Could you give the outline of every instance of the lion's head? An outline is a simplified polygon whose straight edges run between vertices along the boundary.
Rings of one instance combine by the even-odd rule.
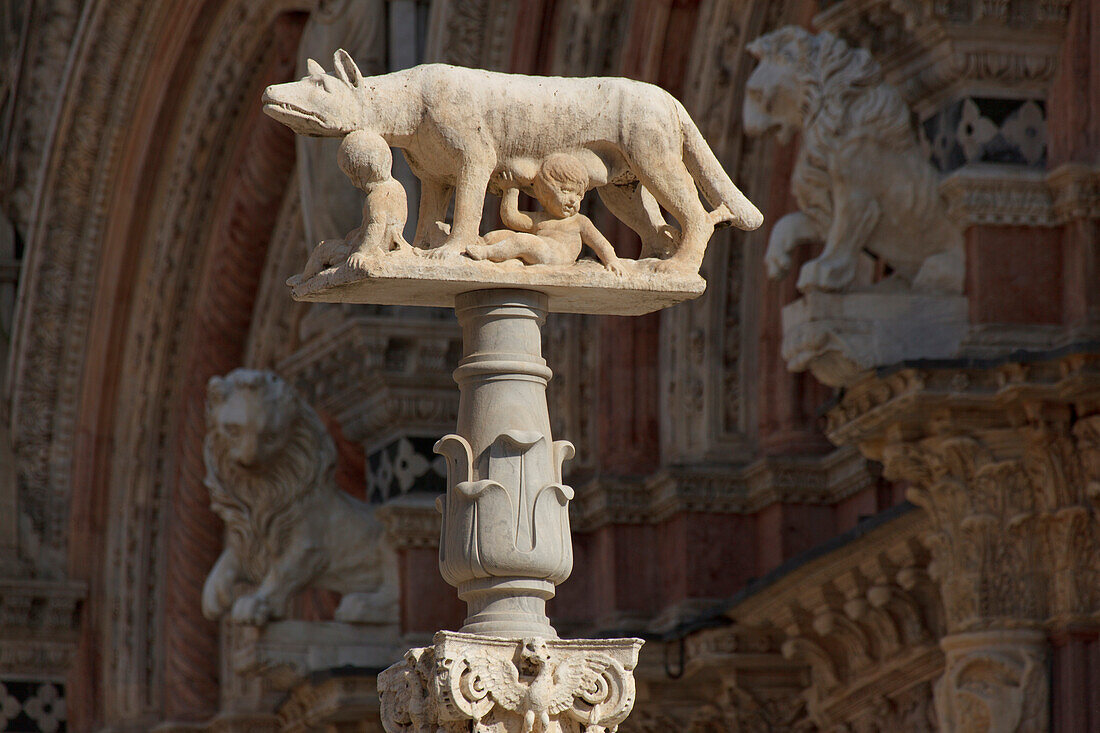
[[[335,445],[316,412],[283,380],[272,372],[238,369],[223,377],[214,376],[208,383],[207,406],[207,434],[204,445],[207,479],[213,508],[226,522],[232,535],[249,542],[257,534],[266,535],[276,530],[295,503],[318,490],[334,489]]]
[[[753,40],[746,48],[760,62],[747,81],[743,115],[744,131],[751,136],[774,132],[782,142],[787,142],[795,132],[803,131],[799,162],[793,175],[792,187],[801,209],[825,230],[832,220],[833,204],[829,195],[832,179],[829,167],[833,152],[855,139],[870,138],[883,148],[901,152],[917,151],[917,145],[907,105],[895,89],[883,81],[881,68],[866,50],[853,47],[827,31],[815,35],[797,26],[787,26]]]
[[[880,67],[867,50],[852,47],[831,33],[813,34],[798,26],[788,26],[756,38],[746,48],[760,62],[747,81],[743,115],[745,130],[749,135],[761,135],[774,130],[784,143],[796,131],[822,125],[836,133],[842,126],[871,127],[874,134],[881,135],[884,127],[891,130],[899,126],[907,137],[911,132],[907,107],[891,87],[884,85]]]

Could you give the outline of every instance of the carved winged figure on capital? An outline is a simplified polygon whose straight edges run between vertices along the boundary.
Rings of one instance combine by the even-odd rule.
[[[509,640],[440,631],[434,647],[410,650],[405,659],[377,676],[382,703],[382,721],[387,733],[424,733],[440,731],[520,731],[524,733],[606,733],[615,731],[632,710],[635,699],[634,669],[641,640],[623,640],[606,650],[586,647],[583,642],[560,642],[537,637]]]
[[[534,266],[572,268],[586,245],[614,275],[633,274],[640,265],[625,261],[580,208],[585,194],[594,188],[607,209],[641,237],[643,272],[697,273],[715,227],[727,226],[756,229],[763,216],[735,186],[681,104],[659,87],[629,79],[534,77],[433,64],[366,78],[346,51],[337,50],[332,74],[310,59],[304,79],[266,88],[263,111],[301,135],[342,138],[338,164],[354,185],[365,193],[362,225],[342,238],[319,243],[304,271],[289,282],[297,284],[335,267],[366,273],[380,261],[426,256],[463,267]],[[401,235],[407,219],[405,192],[391,174],[389,147],[400,148],[421,185],[418,217],[411,247]],[[486,193],[501,195],[501,229],[480,235]],[[520,210],[519,193],[531,195],[542,207],[537,211]],[[665,220],[665,210],[675,219],[677,227]],[[445,218],[453,197],[453,219]]]

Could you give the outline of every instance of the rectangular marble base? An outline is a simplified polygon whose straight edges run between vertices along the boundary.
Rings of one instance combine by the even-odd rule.
[[[790,371],[810,370],[819,381],[830,386],[846,386],[854,382],[865,370],[921,359],[943,359],[957,356],[963,340],[968,332],[968,302],[965,296],[901,292],[832,293],[810,292],[782,309],[782,353]]]
[[[472,260],[461,255],[438,261],[408,250],[388,253],[372,260],[366,271],[341,267],[328,269],[305,281],[289,280],[294,298],[301,301],[453,307],[455,295],[471,291],[504,288],[534,290],[548,295],[550,312],[616,315],[642,315],[698,297],[705,291],[706,282],[696,273],[665,273],[654,270],[659,260],[622,260],[624,274],[616,275],[594,260],[583,260],[568,266],[526,265],[516,262],[498,263]]]
[[[264,627],[234,626],[229,646],[230,665],[238,674],[262,676],[276,689],[290,689],[311,674],[342,667],[377,669],[384,667],[400,652],[400,637],[396,627],[375,627],[337,622],[288,620],[271,623]]]

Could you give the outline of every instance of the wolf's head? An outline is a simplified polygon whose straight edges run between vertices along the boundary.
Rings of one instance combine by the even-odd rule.
[[[347,52],[341,49],[334,53],[334,75],[328,75],[316,61],[309,59],[307,63],[308,75],[299,81],[268,86],[263,95],[263,111],[272,118],[286,125],[299,134],[316,137],[334,137],[344,135],[359,128],[363,120],[362,100],[356,92],[363,83],[363,76],[355,63]]]

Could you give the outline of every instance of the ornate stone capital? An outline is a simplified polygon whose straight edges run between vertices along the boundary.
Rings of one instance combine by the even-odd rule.
[[[506,639],[443,631],[436,633],[433,646],[409,650],[404,660],[379,674],[378,686],[382,701],[382,720],[387,733],[410,733],[423,730],[467,731],[472,720],[474,732],[495,733],[517,730],[598,733],[614,730],[629,715],[635,700],[634,670],[643,641],[636,639],[580,640],[572,641],[540,638]]]
[[[1047,632],[1073,626],[1096,624],[1100,613],[1100,531],[1097,476],[1100,465],[1100,355],[1080,353],[1067,356],[1030,355],[1018,361],[991,361],[934,369],[905,369],[886,376],[868,377],[848,391],[828,415],[828,432],[833,442],[857,444],[866,456],[883,460],[886,477],[909,483],[907,497],[925,510],[931,527],[924,540],[933,554],[928,573],[940,584],[949,635],[940,642],[945,655],[945,673],[936,686],[936,706],[943,731],[1046,731],[1049,726],[1048,699]]]

